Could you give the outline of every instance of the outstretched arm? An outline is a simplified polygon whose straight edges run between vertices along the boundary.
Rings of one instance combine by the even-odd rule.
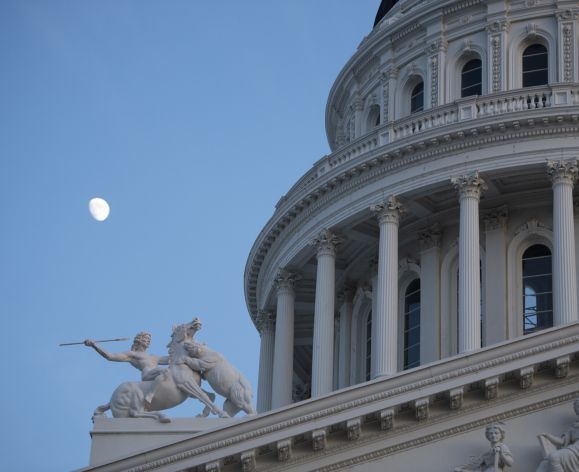
[[[170,356],[158,356],[157,364],[160,365],[169,365]]]
[[[103,357],[109,361],[122,362],[128,362],[131,360],[131,356],[127,352],[119,353],[110,353],[99,347],[94,341],[88,339],[84,341],[84,345],[91,347]]]

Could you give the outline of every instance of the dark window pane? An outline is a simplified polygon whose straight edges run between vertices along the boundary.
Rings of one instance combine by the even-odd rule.
[[[478,59],[472,59],[462,68],[461,83],[461,97],[465,97],[469,96],[482,94],[482,72],[481,61]]]
[[[545,46],[539,44],[535,44],[526,48],[522,55],[523,81],[523,87],[527,87],[543,85],[548,83],[548,52]]]
[[[404,314],[404,369],[416,366],[420,364],[420,279],[414,279],[408,286],[405,293]]]
[[[424,86],[423,82],[418,83],[412,91],[411,96],[411,113],[422,111],[424,107]]]
[[[523,255],[522,265],[523,271],[523,326],[524,334],[528,334],[538,330],[547,328],[552,326],[552,261],[550,249],[543,245],[533,245],[526,250]]]

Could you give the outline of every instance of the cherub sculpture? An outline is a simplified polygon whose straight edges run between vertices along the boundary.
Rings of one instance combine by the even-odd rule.
[[[538,438],[543,450],[544,459],[538,467],[537,472],[575,472],[579,471],[579,398],[573,402],[574,413],[578,416],[578,420],[561,436],[559,437],[546,433],[540,434]]]
[[[485,430],[485,435],[490,444],[490,450],[478,457],[472,458],[469,463],[454,469],[454,472],[506,472],[514,464],[514,460],[508,447],[503,442],[505,435],[505,431],[502,424],[496,423],[487,426]]]

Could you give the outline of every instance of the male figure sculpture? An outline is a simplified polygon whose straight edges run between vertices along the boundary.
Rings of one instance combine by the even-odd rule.
[[[141,371],[141,380],[146,381],[155,380],[165,369],[158,366],[161,365],[169,365],[169,356],[159,356],[147,353],[151,340],[151,333],[141,332],[135,336],[130,350],[118,353],[110,353],[103,349],[90,339],[84,341],[85,345],[91,347],[103,357],[109,361],[118,362],[127,362],[137,369]],[[154,387],[145,399],[149,402],[154,394]]]
[[[501,424],[495,423],[487,426],[485,430],[485,436],[490,443],[490,449],[479,457],[472,458],[469,463],[455,469],[455,472],[506,472],[514,463],[513,457],[508,447],[503,442],[505,435],[505,430]]]

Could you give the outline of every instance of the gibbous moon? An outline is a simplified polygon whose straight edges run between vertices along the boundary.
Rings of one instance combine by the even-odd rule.
[[[109,204],[104,199],[96,197],[97,198],[92,198],[89,202],[89,209],[90,213],[94,219],[98,221],[102,221],[106,220],[109,215],[110,211]]]

